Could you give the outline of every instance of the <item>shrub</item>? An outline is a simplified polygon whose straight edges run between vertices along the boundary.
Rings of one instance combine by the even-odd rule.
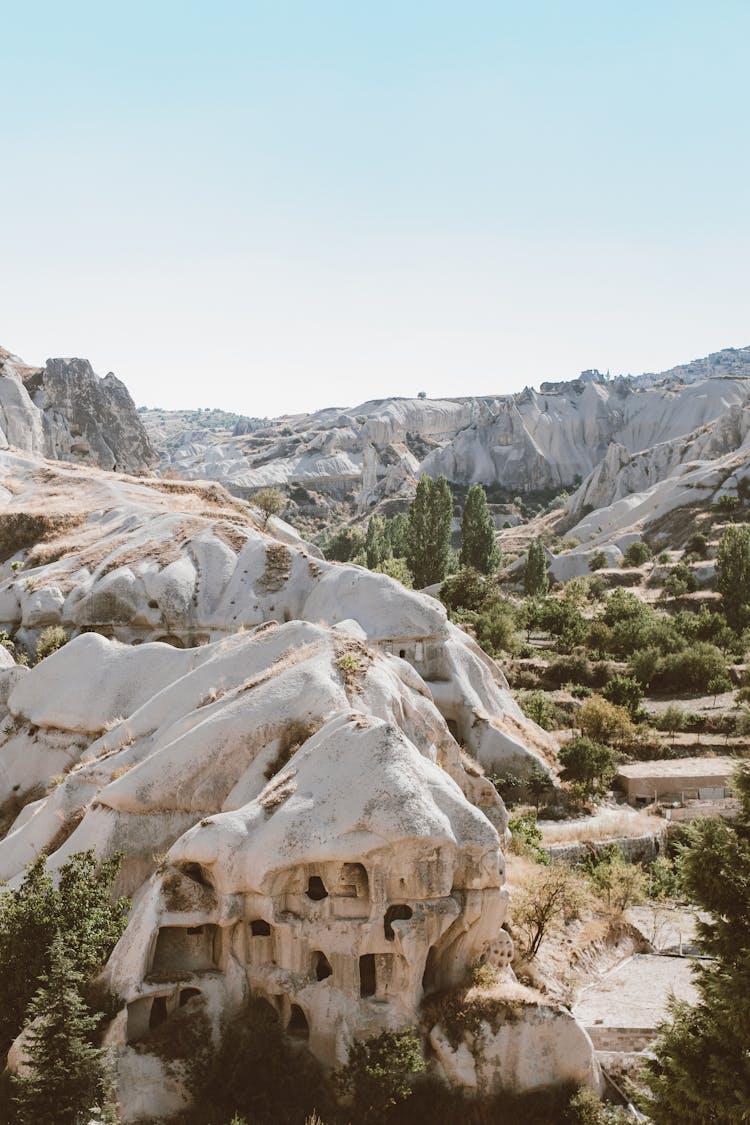
[[[263,527],[265,528],[271,516],[280,514],[285,508],[287,503],[286,498],[280,491],[272,488],[262,488],[251,497],[251,503],[262,512],[264,518],[263,523]]]
[[[652,682],[654,689],[663,693],[692,691],[707,691],[709,683],[715,679],[728,677],[725,656],[714,646],[703,641],[681,651],[669,654],[659,660]]]
[[[701,559],[707,559],[709,550],[709,544],[705,535],[699,532],[692,535],[688,540],[685,546],[686,553],[694,555]]]
[[[564,683],[580,684],[590,686],[594,680],[594,674],[592,665],[588,658],[580,654],[576,654],[568,656],[562,656],[551,662],[547,671],[550,681],[559,686]]]
[[[40,634],[36,646],[36,661],[39,662],[60,649],[68,642],[69,638],[65,630],[59,625],[49,625]]]
[[[643,691],[639,682],[636,678],[619,675],[615,675],[606,684],[602,693],[605,699],[611,703],[621,707],[626,707],[632,717],[638,712],[643,695]]]
[[[629,907],[643,901],[645,897],[647,880],[645,872],[639,865],[629,863],[620,848],[615,845],[600,852],[589,865],[589,877],[596,890],[605,895],[608,908],[620,914]]]
[[[330,533],[322,544],[322,549],[326,559],[334,561],[347,562],[364,549],[365,535],[360,527],[346,527]]]
[[[520,933],[524,951],[529,960],[535,957],[545,938],[565,923],[579,917],[586,900],[585,890],[579,878],[564,863],[557,863],[535,873],[514,896],[513,909],[513,925]]]
[[[686,563],[681,562],[671,569],[664,582],[663,589],[666,594],[673,597],[677,597],[698,590],[698,581],[692,569]]]
[[[334,1078],[339,1093],[352,1098],[353,1119],[362,1125],[375,1125],[386,1120],[391,1108],[411,1097],[413,1077],[425,1070],[420,1041],[412,1029],[396,1033],[385,1032],[364,1042],[354,1041],[347,1064]]]
[[[527,812],[511,818],[508,826],[511,833],[511,849],[515,854],[528,857],[543,865],[549,864],[549,856],[543,845],[543,838],[542,833],[538,826],[535,813]]]
[[[476,612],[480,611],[487,597],[488,591],[487,581],[479,571],[470,566],[462,566],[457,572],[444,580],[439,591],[439,597],[448,610],[453,611],[461,609],[467,609]]]
[[[331,1102],[320,1067],[309,1053],[298,1050],[285,1036],[275,1012],[267,1002],[253,998],[246,1010],[227,1026],[220,1049],[201,1088],[197,1093],[194,1117],[201,1123],[228,1120],[234,1115],[244,1116],[255,1125],[297,1125],[317,1108],[327,1117]]]
[[[678,870],[673,861],[665,856],[659,856],[647,867],[648,883],[648,894],[651,899],[660,900],[674,899],[682,895],[682,890]]]
[[[522,694],[519,698],[518,702],[525,715],[539,726],[546,730],[557,729],[561,724],[561,716],[559,711],[542,690],[536,690]]]
[[[630,544],[625,551],[623,556],[622,565],[632,567],[640,567],[652,557],[652,552],[648,544],[641,540]]]
[[[600,550],[595,553],[589,561],[589,569],[591,572],[595,572],[608,566],[608,561],[606,553]]]
[[[559,759],[562,765],[561,778],[579,787],[584,793],[589,794],[611,781],[616,769],[616,756],[610,748],[585,737],[572,740],[560,748]]]
[[[623,746],[634,739],[635,731],[628,712],[625,708],[610,702],[598,695],[593,695],[582,704],[578,714],[577,722],[584,736],[596,742],[612,744]]]
[[[398,581],[405,587],[409,589],[413,588],[413,580],[407,564],[405,558],[397,557],[392,557],[383,560],[376,568],[376,572],[384,574]]]
[[[512,605],[495,592],[483,603],[482,609],[478,612],[465,610],[457,611],[453,619],[458,623],[472,626],[478,643],[489,655],[496,657],[506,653],[513,653],[518,646],[515,615]]]

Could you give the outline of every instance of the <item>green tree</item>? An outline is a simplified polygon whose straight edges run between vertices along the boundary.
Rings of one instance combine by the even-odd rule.
[[[543,834],[538,826],[536,813],[526,812],[510,818],[508,826],[511,834],[511,850],[516,854],[529,857],[539,864],[546,866],[550,861],[549,855],[544,846]]]
[[[719,543],[716,564],[718,589],[722,596],[723,607],[728,624],[738,632],[747,623],[750,598],[750,527],[743,525],[734,525],[726,528]]]
[[[302,1050],[285,1035],[275,1011],[264,1000],[253,998],[245,1010],[226,1026],[220,1048],[196,1097],[195,1120],[213,1125],[219,1120],[228,1120],[234,1115],[255,1125],[299,1125],[317,1108],[326,1119],[332,1102],[318,1063],[307,1051]]]
[[[652,554],[650,547],[641,539],[630,544],[625,551],[623,556],[622,565],[626,567],[638,567],[642,565],[651,558]]]
[[[548,590],[547,560],[544,548],[540,540],[536,539],[529,545],[524,572],[524,591],[526,595],[531,597],[544,596]]]
[[[490,574],[500,563],[500,554],[495,541],[495,529],[488,507],[484,488],[479,484],[474,484],[469,488],[464,507],[461,529],[462,544],[460,554],[460,566],[469,566],[484,574]]]
[[[560,748],[559,759],[563,767],[560,777],[565,781],[571,782],[580,787],[584,793],[590,794],[610,781],[615,774],[617,758],[611,748],[595,742],[588,738],[583,737],[572,740]]]
[[[602,693],[605,699],[616,705],[627,708],[631,716],[635,716],[639,709],[643,696],[643,691],[637,678],[619,675],[612,676],[605,686]]]
[[[263,513],[263,527],[265,528],[271,515],[278,515],[285,510],[287,502],[286,497],[278,490],[271,488],[262,488],[252,496],[251,503]]]
[[[395,579],[407,588],[413,588],[413,580],[405,559],[396,557],[389,557],[384,559],[376,569],[376,571]]]
[[[364,549],[365,535],[360,527],[344,527],[329,533],[322,543],[322,549],[326,559],[334,561],[347,562]]]
[[[58,931],[48,951],[49,969],[40,977],[40,985],[29,1006],[25,1048],[28,1058],[28,1070],[12,1079],[11,1089],[19,1125],[85,1125],[90,1119],[92,1107],[103,1099],[104,1089],[103,1052],[92,1045],[91,1039],[99,1019],[89,1012],[81,995],[84,978],[67,949],[67,940]]]
[[[364,1042],[354,1041],[347,1064],[336,1076],[336,1085],[340,1093],[352,1098],[353,1120],[364,1125],[378,1125],[386,1120],[391,1108],[411,1096],[413,1077],[426,1070],[419,1039],[413,1029],[396,1033],[385,1032]]]
[[[41,856],[28,867],[21,884],[15,889],[4,889],[0,895],[0,1050],[6,1051],[23,1026],[26,1009],[43,976],[49,969],[49,950],[58,931],[63,935],[75,970],[88,981],[104,962],[125,928],[129,906],[127,899],[112,900],[111,891],[120,863],[119,855],[98,864],[94,852],[75,854],[60,868],[56,886],[47,870],[45,857]]]
[[[407,553],[407,546],[409,519],[405,512],[397,513],[390,519],[385,522],[384,531],[384,539],[386,546],[387,554],[399,558],[405,558]]]
[[[565,923],[578,917],[586,900],[586,895],[582,882],[563,862],[548,866],[531,876],[514,896],[513,907],[513,923],[520,933],[524,950],[530,961],[535,957],[544,939]]]
[[[713,705],[716,706],[716,699],[719,694],[723,694],[732,690],[732,682],[726,675],[720,675],[712,678],[707,684],[706,687],[707,692],[713,697]]]
[[[608,563],[607,556],[603,550],[596,551],[589,561],[589,570],[594,572],[607,567]]]
[[[629,863],[619,847],[615,846],[601,860],[591,865],[590,878],[595,888],[606,896],[607,907],[619,914],[629,907],[643,901],[646,892],[647,878],[646,874],[638,864]]]
[[[441,475],[436,481],[425,475],[419,479],[414,500],[410,504],[406,559],[417,589],[442,581],[448,572],[450,557],[450,539],[453,507],[451,494],[446,479]]]
[[[488,587],[486,579],[479,571],[469,566],[462,566],[456,573],[448,576],[441,585],[439,592],[439,598],[450,612],[464,609],[480,612],[488,598]]]
[[[366,567],[371,570],[376,570],[383,560],[386,552],[383,533],[383,522],[378,516],[372,516],[368,522],[365,543]]]
[[[685,725],[685,713],[683,709],[675,705],[670,704],[657,718],[656,724],[658,729],[669,733],[672,747],[674,747],[675,736],[677,732],[682,731]]]
[[[682,886],[690,900],[709,916],[698,922],[698,944],[708,960],[698,963],[695,969],[699,998],[694,1008],[683,1002],[672,1005],[671,1022],[662,1027],[662,1036],[653,1048],[654,1058],[646,1064],[645,1079],[651,1093],[644,1108],[655,1125],[672,1125],[677,1121],[689,1121],[701,1125],[735,1125],[750,1120],[750,1070],[747,1047],[750,1037],[750,763],[739,764],[732,782],[741,807],[737,819],[731,822],[711,819],[700,820],[688,825],[677,863]]]

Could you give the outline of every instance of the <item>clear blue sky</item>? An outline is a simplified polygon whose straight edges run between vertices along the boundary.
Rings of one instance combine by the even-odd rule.
[[[87,355],[100,373],[115,369],[140,403],[169,407],[220,405],[261,416],[394,394],[502,393],[592,366],[619,371],[658,370],[723,347],[749,344],[750,208],[750,4],[745,0],[546,0],[430,0],[297,0],[185,2],[0,2],[3,48],[0,111],[0,343],[35,363],[54,355]]]

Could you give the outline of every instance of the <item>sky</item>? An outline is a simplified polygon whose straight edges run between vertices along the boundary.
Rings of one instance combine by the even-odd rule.
[[[0,344],[36,365],[53,356],[86,356],[101,375],[113,369],[139,404],[165,407],[220,407],[262,417],[393,395],[501,394],[596,367],[616,373],[661,370],[725,347],[750,345],[750,64],[750,4],[745,0],[513,0],[251,0],[10,3],[0,0],[3,88],[0,97]]]

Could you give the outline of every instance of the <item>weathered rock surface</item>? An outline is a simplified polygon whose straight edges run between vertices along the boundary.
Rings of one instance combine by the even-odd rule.
[[[730,349],[661,374],[609,379],[594,371],[584,372],[579,379],[561,383],[543,383],[539,391],[529,389],[514,395],[480,398],[375,400],[344,411],[333,409],[242,425],[234,434],[190,430],[159,441],[163,467],[190,478],[213,478],[243,496],[262,486],[310,489],[361,514],[382,497],[411,496],[418,473],[443,474],[453,482],[497,484],[512,492],[568,487],[593,472],[615,442],[631,456],[665,443],[673,443],[671,462],[681,463],[679,439],[724,418],[729,411],[743,410],[750,394],[750,348]]]
[[[59,623],[72,635],[91,630],[130,644],[159,640],[188,649],[267,622],[302,620],[334,626],[348,621],[370,645],[410,662],[455,732],[487,768],[528,768],[536,752],[550,759],[554,748],[549,738],[526,719],[511,697],[501,671],[468,636],[448,622],[440,602],[407,589],[391,579],[360,568],[327,562],[280,520],[272,519],[265,534],[252,510],[213,485],[143,482],[64,463],[43,462],[0,450],[0,470],[14,487],[0,509],[0,626],[31,648],[43,627]]]
[[[0,447],[13,446],[20,450],[46,457],[82,462],[125,472],[141,472],[155,465],[158,460],[125,385],[111,373],[101,379],[94,373],[88,361],[80,359],[52,359],[42,368],[31,368],[5,350],[0,348]]]
[[[0,846],[0,877],[17,882],[27,862],[44,851],[53,870],[75,851],[124,852],[119,888],[135,898],[131,919],[105,970],[105,984],[123,1005],[106,1030],[106,1043],[114,1049],[124,1122],[176,1112],[189,1100],[179,1066],[164,1059],[164,1023],[199,1020],[203,1042],[217,1044],[223,1024],[254,995],[274,1005],[284,1025],[328,1067],[343,1064],[352,1039],[417,1023],[425,995],[461,984],[474,961],[508,966],[513,946],[502,926],[507,905],[501,844],[508,818],[495,789],[466,759],[424,680],[404,658],[363,640],[364,629],[351,620],[333,627],[301,620],[267,624],[188,650],[151,642],[134,648],[90,632],[80,635],[33,668],[0,670],[1,717],[0,784],[4,815],[22,806]],[[506,1081],[518,1091],[572,1078],[588,1081],[596,1070],[591,1053],[586,1066],[568,1015],[546,1007],[540,1022],[564,1025],[565,1036],[536,1031],[537,1017],[510,1022],[501,1040],[474,1052],[478,1091]]]
[[[440,1022],[432,1028],[429,1038],[436,1057],[438,1070],[449,1084],[479,1097],[505,1092],[522,1094],[560,1084],[599,1088],[601,1079],[590,1037],[570,1012],[529,990],[509,981],[484,994],[475,988],[470,999],[487,1013],[486,1018],[478,1018],[476,1028],[452,1036]]]

